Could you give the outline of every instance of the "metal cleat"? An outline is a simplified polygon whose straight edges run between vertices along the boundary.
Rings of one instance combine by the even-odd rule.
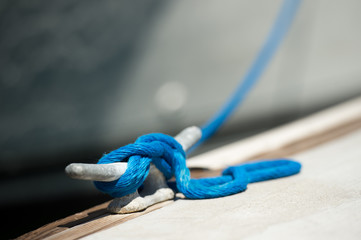
[[[130,213],[144,210],[148,207],[157,203],[172,199],[174,198],[174,191],[168,187],[164,175],[151,163],[149,173],[143,184],[144,188],[140,195],[137,191],[131,194],[118,198],[113,199],[109,205],[108,210],[113,213]],[[65,168],[65,172],[72,178],[84,180],[100,181],[109,182],[120,178],[126,170],[127,166],[127,162],[118,162],[120,163],[100,164],[95,164],[73,163],[69,165]],[[201,129],[195,126],[193,126],[185,129],[175,136],[175,138],[181,145],[185,152],[196,143],[202,137]]]

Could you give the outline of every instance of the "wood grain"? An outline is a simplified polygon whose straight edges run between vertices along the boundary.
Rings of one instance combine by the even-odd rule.
[[[86,210],[67,217],[48,224],[41,227],[35,230],[25,234],[16,239],[35,239],[33,240],[43,239],[63,231],[77,225],[83,224],[84,223],[95,219],[107,213],[106,208],[109,202],[105,202],[105,203],[95,206]]]
[[[88,235],[97,231],[106,229],[120,223],[124,222],[153,211],[163,207],[169,204],[174,201],[167,201],[154,205],[141,212],[128,214],[110,214],[106,209],[109,203],[110,202],[106,202],[84,211],[46,225],[36,230],[23,235],[16,239],[30,239],[34,240],[43,239],[56,240],[73,239],[77,239]]]

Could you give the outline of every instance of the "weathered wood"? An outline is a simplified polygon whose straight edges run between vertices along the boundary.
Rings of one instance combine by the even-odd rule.
[[[92,220],[69,228],[65,230],[48,237],[45,239],[53,240],[77,239],[88,235],[98,231],[103,230],[130,220],[153,211],[161,208],[173,202],[173,200],[169,201],[166,201],[152,206],[148,208],[141,212],[132,213],[128,214],[117,214],[105,213],[105,214],[92,219]],[[69,224],[72,225],[72,223]]]
[[[108,202],[99,205],[79,213],[75,214],[63,219],[54,222],[44,226],[36,230],[21,236],[16,239],[29,239],[33,240],[44,239],[60,240],[69,239],[77,239],[88,235],[97,231],[106,229],[113,226],[140,216],[146,214],[155,210],[163,207],[171,203],[173,201],[167,201],[152,206],[141,212],[134,213],[128,214],[112,214],[107,211]]]
[[[86,210],[67,217],[48,224],[41,227],[35,230],[16,238],[20,240],[25,239],[32,239],[34,240],[43,239],[63,231],[72,227],[95,219],[107,213],[106,209],[109,203],[109,201],[102,204],[93,207]]]
[[[212,155],[207,153],[195,158],[195,161],[189,161],[189,166],[196,167],[209,167],[213,170],[192,169],[192,177],[203,177],[219,175],[220,171],[219,167],[225,165],[220,160],[230,164],[227,157],[232,153],[236,156],[241,148],[242,154],[236,158],[230,160],[235,164],[246,161],[262,158],[284,157],[301,152],[349,133],[357,129],[361,128],[361,98],[355,100],[325,111],[302,120],[295,122],[246,140],[212,151]],[[95,232],[140,216],[169,204],[173,201],[171,201],[155,205],[143,212],[123,215],[112,215],[106,212],[106,207],[109,203],[105,203],[87,210],[49,224],[19,237],[19,239],[75,239]],[[277,134],[284,134],[281,143],[266,145],[272,140],[277,141]],[[203,163],[205,158],[210,158],[208,166]],[[315,131],[311,131],[310,126],[311,125]],[[301,132],[305,130],[307,134]],[[284,137],[289,135],[289,139]],[[246,147],[251,145],[251,149]],[[294,134],[288,134],[289,131]],[[258,144],[258,148],[254,147]],[[329,121],[330,118],[334,120]]]

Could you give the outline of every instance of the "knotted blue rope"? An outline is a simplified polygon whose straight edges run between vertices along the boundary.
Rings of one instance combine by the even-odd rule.
[[[302,167],[299,163],[289,160],[283,159],[245,164],[237,166],[230,167],[224,170],[221,176],[213,178],[197,179],[191,179],[190,172],[185,163],[186,155],[181,146],[174,138],[163,134],[155,133],[140,137],[134,144],[130,144],[106,154],[99,160],[99,164],[127,161],[128,163],[126,172],[116,181],[108,182],[95,182],[96,187],[100,190],[114,197],[119,197],[127,195],[136,191],[143,183],[149,172],[150,163],[153,162],[156,166],[165,176],[168,179],[174,176],[176,180],[176,185],[179,191],[189,198],[212,198],[225,196],[237,193],[245,190],[248,183],[263,181],[292,175],[298,173]],[[284,0],[281,10],[264,45],[243,80],[237,88],[235,92],[218,113],[207,122],[202,128],[202,138],[200,142],[203,142],[216,132],[219,127],[226,121],[245,98],[262,74],[281,42],[288,30],[298,8],[300,0]]]
[[[111,182],[94,182],[96,187],[101,191],[109,194],[114,197],[121,197],[134,192],[140,187],[149,173],[150,163],[153,162],[156,166],[168,179],[175,176],[177,189],[184,194],[187,198],[196,199],[214,198],[226,196],[244,191],[249,183],[262,181],[289,176],[300,172],[301,165],[297,162],[284,159],[251,163],[234,166],[228,168],[223,171],[222,176],[210,178],[196,179],[191,179],[189,170],[186,165],[186,155],[181,146],[173,137],[159,133],[152,133],[138,138],[134,144],[130,144],[113,151],[103,156],[98,163],[103,164],[123,161],[127,161],[127,170],[119,179]]]

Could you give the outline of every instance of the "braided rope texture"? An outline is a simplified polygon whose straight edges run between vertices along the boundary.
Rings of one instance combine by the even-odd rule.
[[[246,190],[248,183],[250,183],[285,177],[299,173],[301,168],[301,164],[292,160],[284,159],[270,160],[244,164],[227,168],[223,171],[221,176],[217,177],[198,179],[191,179],[190,172],[186,165],[186,155],[181,146],[173,137],[160,133],[153,133],[139,137],[135,143],[124,146],[105,155],[99,160],[98,164],[104,164],[125,161],[127,161],[127,170],[119,179],[111,182],[94,182],[95,186],[101,191],[115,197],[121,197],[133,193],[141,186],[148,174],[151,161],[162,172],[167,179],[175,176],[177,189],[188,198],[193,199],[201,199],[222,197],[238,193]]]

